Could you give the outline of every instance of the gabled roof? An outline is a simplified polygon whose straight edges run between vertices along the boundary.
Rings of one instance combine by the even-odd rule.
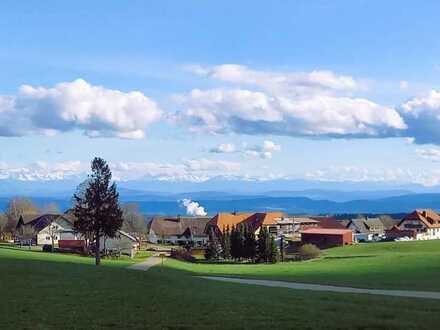
[[[35,216],[34,215],[32,219],[28,218],[25,220],[24,216],[23,218],[23,225],[27,226],[31,226],[36,232],[38,232],[45,228],[50,224],[53,222],[62,221],[63,221],[69,225],[69,226],[73,227],[73,220],[61,214],[42,214],[44,215]],[[17,226],[21,225],[20,220]]]
[[[212,226],[216,226],[221,232],[228,227],[231,228],[238,225],[242,224],[246,224],[252,226],[255,230],[262,225],[271,225],[276,224],[276,221],[284,216],[284,212],[268,212],[246,213],[248,212],[240,213],[230,213],[222,212],[224,213],[219,213],[210,220],[208,224]]]
[[[353,219],[347,224],[347,228],[351,227],[352,226],[355,232],[360,233],[369,233],[369,231],[365,224],[365,220],[363,219]]]
[[[346,229],[346,227],[335,218],[333,217],[324,216],[320,217],[319,216],[317,217],[310,217],[313,219],[318,221],[319,223],[319,227],[323,228],[336,229]]]
[[[209,217],[154,217],[149,226],[149,231],[153,231],[156,235],[175,236],[181,236],[188,233],[194,236],[205,236],[205,227],[209,220]]]
[[[374,227],[376,228],[379,228],[380,230],[384,230],[384,226],[382,222],[379,218],[367,218],[365,221],[365,225],[368,229],[372,230],[370,229]]]
[[[401,223],[407,220],[418,221],[423,223],[426,227],[431,228],[440,228],[440,216],[436,212],[431,209],[416,209],[416,210],[408,214],[400,221],[399,225],[400,227]]]

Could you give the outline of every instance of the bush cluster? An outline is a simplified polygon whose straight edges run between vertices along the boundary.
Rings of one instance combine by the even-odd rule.
[[[187,249],[182,248],[178,248],[176,249],[172,249],[170,255],[173,258],[182,261],[192,262],[196,262],[196,258],[193,256],[191,254]]]
[[[320,250],[316,245],[312,244],[306,244],[301,246],[298,252],[299,252],[300,257],[304,260],[312,259],[317,258],[321,255],[321,251]]]

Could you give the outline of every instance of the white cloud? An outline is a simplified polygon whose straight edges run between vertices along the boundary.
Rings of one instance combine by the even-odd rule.
[[[52,134],[73,130],[82,130],[88,137],[101,137],[105,136],[132,139],[138,139],[144,137],[145,129],[151,124],[159,120],[162,113],[156,103],[140,92],[135,91],[126,93],[116,90],[107,89],[101,86],[94,86],[83,80],[79,79],[71,82],[59,83],[52,88],[38,87],[26,85],[21,86],[17,95],[0,97],[0,136],[17,135],[24,135],[33,133],[46,134]]]
[[[181,200],[182,205],[186,208],[186,211],[187,215],[194,216],[206,216],[207,214],[204,207],[201,206],[198,202],[192,201],[189,199],[185,199]]]
[[[257,157],[264,159],[271,159],[274,152],[277,152],[281,150],[281,146],[273,142],[274,141],[265,140],[261,145],[257,144],[255,145],[249,146],[245,143],[241,148],[236,148],[235,144],[229,143],[220,144],[210,149],[209,152],[214,153],[224,154],[229,153],[237,153]]]
[[[357,83],[352,77],[340,76],[328,71],[314,71],[310,73],[275,73],[251,70],[243,66],[231,65],[225,65],[202,70],[198,69],[198,74],[203,74],[209,77],[239,85],[254,86],[255,91],[240,86],[236,88],[221,88],[206,90],[195,89],[178,99],[184,110],[177,114],[177,119],[189,126],[191,130],[215,133],[268,134],[298,136],[359,137],[374,137],[393,136],[406,128],[404,121],[395,109],[377,104],[366,99],[352,97],[349,92],[357,88]]]
[[[268,140],[264,141],[262,145],[256,145],[248,147],[246,147],[244,152],[248,155],[254,156],[257,157],[264,159],[271,159],[274,152],[277,152],[281,150],[281,146],[277,144],[272,141]]]
[[[423,96],[414,98],[401,105],[400,112],[408,127],[407,131],[405,132],[406,136],[414,137],[415,143],[424,144],[430,143],[439,144],[440,142],[440,91],[433,90]]]
[[[433,161],[434,162],[440,162],[440,149],[434,148],[429,148],[425,149],[416,149],[416,154],[422,158]]]
[[[302,95],[310,93],[330,91],[341,91],[354,90],[360,88],[357,82],[350,76],[337,75],[331,71],[317,70],[310,72],[280,72],[253,70],[241,65],[231,64],[225,64],[211,67],[192,66],[192,71],[196,74],[227,82],[258,86],[266,90],[279,93],[284,93]]]
[[[223,143],[225,144],[220,144],[214,147],[209,150],[212,153],[220,153],[218,154],[225,153],[232,153],[236,152],[236,148],[234,144],[230,143]]]

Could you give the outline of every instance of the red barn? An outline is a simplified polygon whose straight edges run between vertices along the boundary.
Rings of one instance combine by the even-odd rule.
[[[301,232],[301,244],[313,244],[321,248],[326,248],[338,246],[349,245],[353,244],[353,234],[351,230],[344,229],[324,228],[309,228]]]

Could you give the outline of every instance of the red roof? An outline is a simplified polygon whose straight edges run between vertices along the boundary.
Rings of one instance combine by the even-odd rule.
[[[440,228],[440,216],[436,212],[431,209],[418,209],[408,214],[400,221],[399,226],[406,220],[417,221],[422,222],[426,227],[431,228]]]
[[[343,229],[323,228],[309,228],[302,231],[301,232],[301,233],[308,234],[315,234],[334,235],[344,235],[348,233],[352,233],[352,231],[347,229]]]

